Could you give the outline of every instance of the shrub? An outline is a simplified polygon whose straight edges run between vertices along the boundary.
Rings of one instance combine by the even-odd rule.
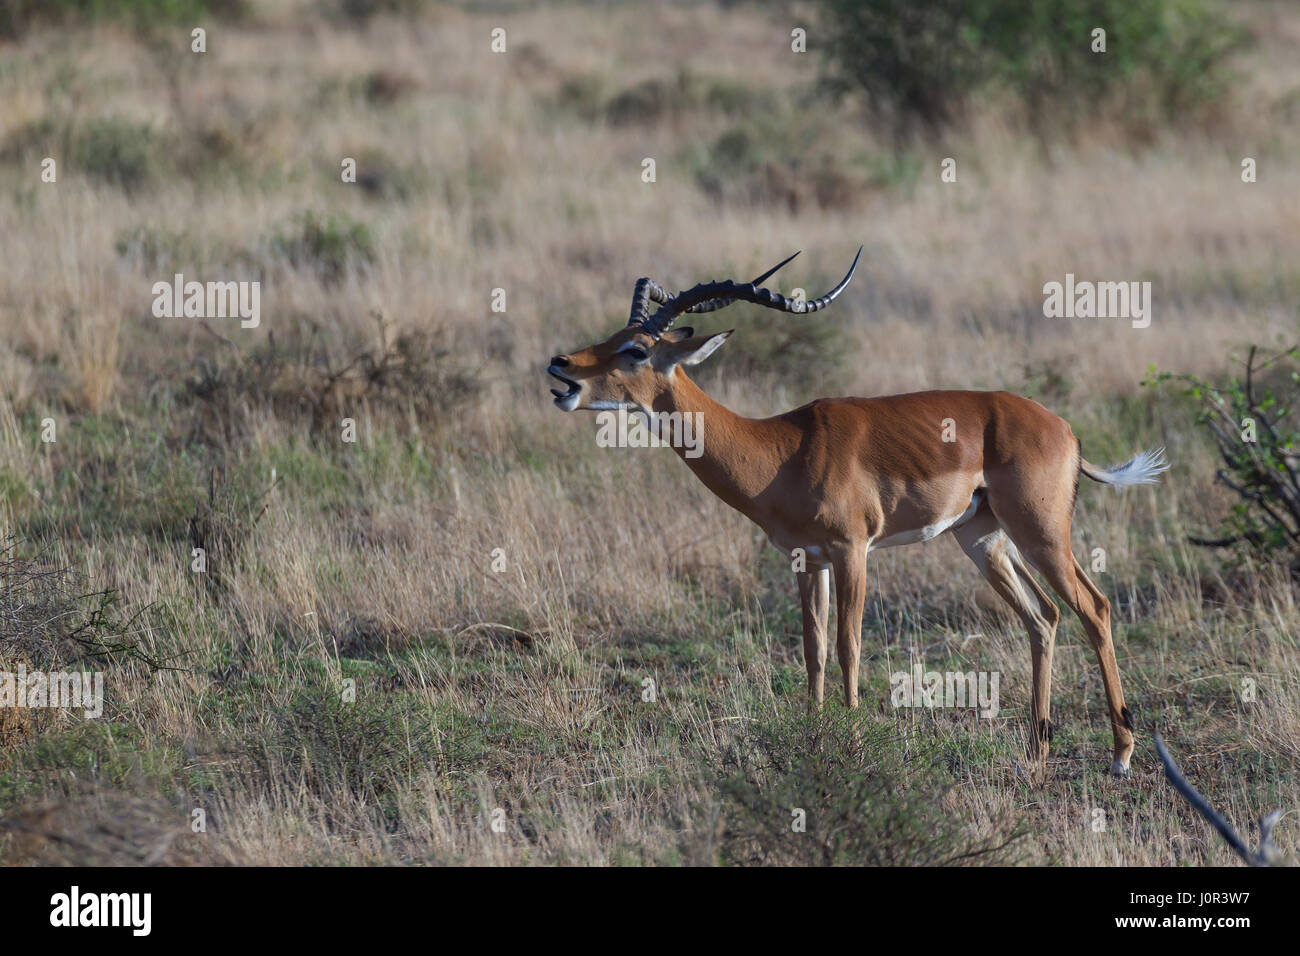
[[[670,79],[652,78],[629,87],[609,99],[603,106],[604,117],[613,125],[651,124],[668,119],[679,119],[688,112],[700,110],[735,117],[749,117],[771,107],[770,100],[744,85],[724,78],[703,76],[684,69]],[[590,91],[571,86],[566,97],[590,95]]]
[[[482,385],[476,373],[450,363],[450,350],[437,345],[437,332],[407,331],[391,337],[382,317],[378,315],[379,341],[373,347],[357,350],[347,362],[336,362],[316,336],[289,335],[271,339],[248,353],[232,351],[198,363],[184,395],[197,409],[193,438],[214,447],[252,433],[250,418],[267,410],[287,421],[305,420],[313,432],[337,428],[339,420],[365,407],[434,429],[454,421],[456,412],[477,397]]]
[[[116,117],[91,120],[83,127],[77,130],[72,143],[71,161],[74,168],[82,170],[89,176],[118,186],[129,191],[136,190],[154,180],[158,174],[158,156],[164,152],[153,129],[148,124],[138,124]]]
[[[373,105],[389,106],[409,96],[418,86],[418,81],[409,73],[392,69],[380,69],[369,72],[361,81],[361,92],[365,101]]]
[[[1240,499],[1224,522],[1225,536],[1215,539],[1192,537],[1193,544],[1220,547],[1242,545],[1268,560],[1285,555],[1292,573],[1300,577],[1300,427],[1291,415],[1300,403],[1300,347],[1293,347],[1267,359],[1257,360],[1257,347],[1250,348],[1242,376],[1218,386],[1191,375],[1159,374],[1144,384],[1150,385],[1173,380],[1185,384],[1187,394],[1199,402],[1197,421],[1210,432],[1224,466],[1216,472],[1216,482],[1234,492]]]
[[[856,714],[838,712],[751,722],[733,743],[724,747],[714,763],[722,806],[721,862],[730,864],[911,866],[1010,862],[1022,828],[1000,820],[986,836],[974,833],[943,808],[943,795],[949,787],[938,752],[897,738],[895,728],[865,725]],[[792,830],[793,809],[806,810],[806,833]]]
[[[144,31],[163,23],[191,24],[201,17],[209,19],[214,16],[232,20],[240,19],[248,13],[248,0],[6,0],[0,6],[0,38],[17,39],[36,26],[69,26],[107,21],[126,22]]]
[[[132,624],[121,616],[117,594],[113,590],[89,591],[84,575],[44,554],[26,554],[12,536],[0,543],[0,661],[22,660],[34,668],[46,669],[85,657],[102,660],[135,659],[155,665],[134,639]]]
[[[312,685],[269,713],[265,707],[263,692],[239,702],[244,730],[237,739],[255,779],[271,793],[283,789],[300,797],[310,795],[320,801],[327,824],[347,823],[349,808],[340,805],[340,800],[349,796],[359,804],[373,808],[378,820],[394,826],[398,815],[398,799],[408,780],[425,771],[443,772],[464,759],[459,735],[437,729],[432,714],[423,710],[415,699],[401,694],[358,692],[355,702],[344,702],[337,687]]]
[[[868,193],[869,177],[823,150],[808,147],[807,140],[789,129],[781,130],[763,123],[755,134],[752,126],[731,128],[722,132],[707,149],[696,146],[687,151],[696,168],[695,180],[703,192],[720,202],[750,204],[767,208],[784,206],[794,215],[809,208],[848,210],[857,208]]]
[[[268,499],[274,485],[255,491],[247,473],[240,473],[234,481],[228,479],[224,468],[214,466],[210,473],[207,500],[200,500],[187,521],[192,548],[201,549],[204,557],[204,573],[191,575],[205,592],[213,596],[229,593],[230,576],[238,565],[258,523],[268,507]]]
[[[310,210],[297,217],[287,231],[274,236],[271,247],[295,268],[317,269],[326,281],[339,281],[349,267],[356,268],[367,266],[374,261],[376,253],[374,239],[368,227],[343,213],[336,213],[325,216]]]
[[[541,99],[555,113],[573,113],[586,122],[592,122],[599,118],[605,93],[605,84],[601,77],[590,74],[581,74],[567,78],[553,95]]]
[[[428,0],[324,0],[322,6],[329,13],[356,26],[364,26],[374,17],[381,14],[412,16],[418,14],[430,5]]]
[[[1226,58],[1246,41],[1246,33],[1205,0],[820,0],[821,35],[827,38],[830,66],[824,82],[833,92],[859,91],[876,114],[889,118],[899,139],[921,126],[933,132],[961,118],[972,98],[993,86],[1008,90],[1023,103],[1030,124],[1039,129],[1051,120],[1091,117],[1108,108],[1130,121],[1149,121],[1208,106],[1227,92]],[[1106,52],[1092,52],[1092,30],[1106,30]]]
[[[0,162],[23,163],[45,156],[68,156],[68,170],[130,190],[141,188],[157,178],[172,147],[150,126],[115,116],[98,117],[79,123],[66,116],[47,116],[14,130],[0,149]]]

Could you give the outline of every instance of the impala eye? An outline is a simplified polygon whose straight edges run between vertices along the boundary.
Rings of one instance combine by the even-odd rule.
[[[648,353],[643,349],[635,347],[624,349],[624,353],[635,361],[645,361],[648,357]]]

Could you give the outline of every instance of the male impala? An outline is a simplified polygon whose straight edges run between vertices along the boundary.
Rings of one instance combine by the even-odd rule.
[[[637,280],[628,324],[605,341],[552,359],[547,371],[566,387],[551,390],[563,411],[635,409],[651,414],[700,413],[705,426],[702,454],[682,460],[715,495],[759,525],[778,549],[803,549],[808,570],[797,574],[803,614],[804,650],[811,701],[823,703],[831,570],[835,577],[838,654],[848,708],[858,703],[858,667],[868,551],[952,535],[997,592],[1014,609],[1029,630],[1033,676],[1030,757],[1045,759],[1050,741],[1050,676],[1058,608],[1027,570],[1032,564],[1079,617],[1100,664],[1113,736],[1112,774],[1126,777],[1133,748],[1133,723],[1122,692],[1110,630],[1109,603],[1070,552],[1070,531],[1079,473],[1112,487],[1154,482],[1165,468],[1162,451],[1141,453],[1122,466],[1104,470],[1087,462],[1069,425],[1034,401],[1005,392],[931,391],[875,398],[823,398],[770,419],[745,419],[714,401],[688,378],[682,367],[698,364],[719,348],[732,331],[694,337],[692,328],[670,328],[679,315],[712,311],[739,300],[790,313],[814,312],[827,306],[848,286],[858,258],[842,281],[822,298],[802,303],[758,286],[790,259],[749,283],[716,280],[672,296],[648,277]],[[650,300],[660,305],[651,317]]]

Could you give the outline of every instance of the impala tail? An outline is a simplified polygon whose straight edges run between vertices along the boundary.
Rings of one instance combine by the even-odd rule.
[[[1094,481],[1117,487],[1158,483],[1158,475],[1168,470],[1163,448],[1141,452],[1126,463],[1108,468],[1101,468],[1080,458],[1080,471]]]

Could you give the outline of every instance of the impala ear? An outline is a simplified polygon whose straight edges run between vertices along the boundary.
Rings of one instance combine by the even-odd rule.
[[[694,330],[692,327],[685,326],[674,328],[663,334],[662,341],[671,344],[675,344],[683,341],[694,335]]]
[[[732,333],[735,329],[706,336],[691,338],[681,343],[675,357],[676,364],[689,365],[693,366],[701,363],[718,349]]]

